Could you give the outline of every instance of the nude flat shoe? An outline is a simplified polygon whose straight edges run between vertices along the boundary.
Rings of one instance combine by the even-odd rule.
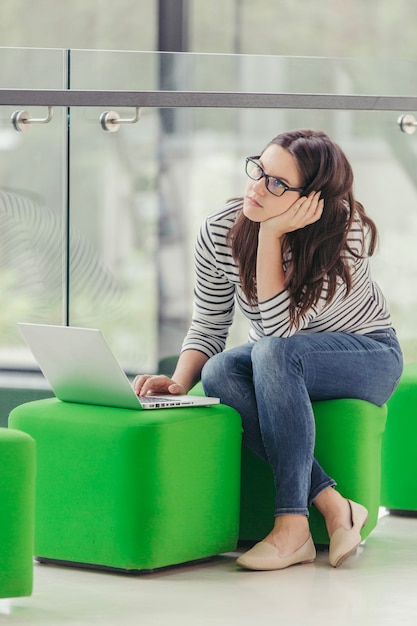
[[[258,543],[252,548],[237,559],[236,564],[241,567],[252,570],[277,570],[286,568],[293,565],[313,562],[316,557],[316,550],[311,536],[298,550],[287,556],[280,556],[277,548],[266,541],[262,541]]]
[[[339,527],[332,535],[330,539],[329,552],[329,559],[330,565],[336,568],[340,566],[344,561],[348,557],[355,552],[362,540],[360,533],[361,529],[365,526],[368,520],[369,516],[367,509],[362,505],[347,499],[351,512],[351,518],[352,528],[348,530]]]

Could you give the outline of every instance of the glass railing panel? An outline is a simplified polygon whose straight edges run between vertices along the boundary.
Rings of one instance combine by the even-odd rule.
[[[342,137],[343,144],[351,158],[355,173],[355,185],[357,198],[362,202],[379,228],[379,246],[373,258],[373,271],[389,302],[394,325],[397,331],[407,361],[417,361],[417,332],[415,324],[415,313],[417,305],[417,293],[414,288],[417,272],[417,258],[415,252],[415,243],[417,239],[417,135],[409,135],[401,132],[396,124],[397,112],[357,112],[353,114],[344,111],[340,116],[341,120],[354,119],[355,142],[348,136]]]
[[[88,236],[106,268],[109,249],[121,265],[110,267],[113,277],[122,276],[119,302],[124,308],[125,317],[106,309],[104,293],[101,301],[87,293],[87,310],[95,312],[91,318],[78,307],[78,296],[71,294],[71,323],[92,323],[104,327],[120,359],[127,369],[144,371],[155,368],[159,359],[178,352],[190,318],[194,277],[192,261],[194,242],[200,223],[208,213],[220,207],[228,198],[241,195],[245,186],[244,157],[260,151],[274,135],[286,129],[302,127],[322,128],[341,144],[351,160],[356,176],[356,193],[380,228],[380,248],[373,261],[375,277],[384,289],[392,309],[394,321],[404,345],[407,357],[412,358],[416,353],[415,331],[410,320],[410,306],[416,305],[405,286],[415,270],[411,247],[415,236],[413,228],[416,202],[416,185],[407,171],[407,163],[416,158],[413,138],[400,132],[397,122],[399,111],[389,112],[270,109],[144,109],[138,125],[124,126],[116,133],[103,133],[97,121],[103,111],[92,110],[79,116],[72,128],[72,212],[74,225]],[[404,239],[404,249],[409,250],[410,258],[406,263],[394,253],[399,238],[404,236],[401,223],[392,224],[393,199],[391,189],[396,189],[395,196],[409,229]],[[75,163],[90,150],[95,157],[87,158],[91,190],[88,202],[84,201],[82,190],[86,173]],[[246,340],[247,322],[237,315],[237,322],[231,332],[229,346]],[[381,181],[390,181],[389,190],[381,187]],[[131,116],[133,111],[119,110],[120,115]],[[401,282],[394,276],[401,271]],[[113,224],[113,228],[103,227],[105,223]],[[97,224],[101,234],[97,236]]]
[[[200,91],[279,93],[317,93],[326,94],[415,96],[416,61],[347,58],[293,57],[258,55],[206,54],[116,51],[71,50],[71,88],[76,89],[96,89]]]
[[[29,351],[23,343],[16,327],[17,321],[53,323],[61,323],[63,317],[62,282],[63,250],[62,234],[63,214],[63,175],[65,168],[64,142],[66,123],[63,109],[53,109],[51,122],[42,124],[26,125],[23,131],[16,131],[11,121],[14,111],[27,110],[32,118],[43,119],[49,115],[46,108],[32,106],[29,102],[17,107],[0,106],[0,300],[1,304],[0,325],[0,368],[11,368],[32,367],[34,362]],[[0,49],[0,88],[62,89],[64,82],[63,51],[56,50]]]
[[[101,329],[126,369],[135,369],[140,362],[146,369],[155,368],[158,349],[158,321],[159,207],[158,200],[159,176],[157,111],[145,111],[138,124],[133,124],[114,133],[102,131],[99,120],[102,110],[86,107],[71,110],[71,176],[70,180],[71,200],[69,319],[71,325],[97,327]],[[129,116],[131,112],[121,110],[122,114]]]
[[[417,136],[401,133],[397,124],[398,112],[344,111],[321,111],[259,110],[250,109],[237,111],[193,110],[187,119],[190,126],[188,156],[183,168],[188,174],[189,199],[187,220],[191,232],[195,234],[199,223],[207,214],[221,205],[227,198],[242,195],[246,180],[243,172],[244,156],[259,152],[274,135],[286,129],[311,127],[324,130],[343,148],[351,162],[355,175],[355,193],[379,228],[379,246],[372,260],[374,278],[381,285],[390,305],[394,324],[399,335],[407,360],[417,360],[417,336],[414,311],[417,307],[417,294],[413,288],[417,271],[417,258],[414,252],[417,238]],[[245,341],[247,323],[241,317],[231,333],[229,344]],[[188,242],[190,259],[192,255],[192,236]],[[193,278],[190,271],[189,284],[191,288]]]
[[[417,360],[417,336],[414,311],[417,307],[417,294],[413,288],[417,271],[417,258],[414,251],[417,238],[417,135],[408,135],[400,132],[397,122],[399,112],[343,111],[274,111],[249,109],[235,112],[234,122],[218,110],[218,128],[229,128],[219,134],[223,141],[216,140],[209,129],[215,128],[214,111],[196,111],[195,116],[199,121],[192,134],[193,150],[190,166],[195,178],[192,187],[197,195],[190,204],[190,217],[196,229],[194,206],[201,206],[199,217],[215,208],[223,198],[241,194],[244,188],[243,161],[245,156],[260,151],[274,135],[286,129],[311,127],[324,130],[343,148],[351,162],[355,176],[355,193],[379,228],[379,246],[372,260],[374,276],[383,289],[390,305],[394,324],[400,337],[407,360]],[[243,340],[245,324],[240,323],[231,335],[231,341]],[[204,188],[202,181],[207,173],[209,181]],[[227,182],[221,181],[226,172]],[[214,168],[210,171],[208,163]]]
[[[0,88],[27,89],[61,89],[66,87],[66,51],[61,49],[21,48],[16,48],[0,47]]]

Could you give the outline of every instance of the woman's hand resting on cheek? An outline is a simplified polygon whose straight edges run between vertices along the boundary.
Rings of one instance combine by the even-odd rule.
[[[278,239],[287,233],[301,229],[319,220],[322,214],[324,206],[324,200],[320,198],[321,191],[316,192],[312,192],[307,196],[301,196],[284,212],[261,222],[261,232],[267,232],[275,235]]]

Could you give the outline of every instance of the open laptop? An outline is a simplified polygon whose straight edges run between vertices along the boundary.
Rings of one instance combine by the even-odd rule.
[[[18,327],[57,398],[63,401],[141,410],[192,406],[206,406],[219,403],[219,398],[187,395],[178,396],[172,395],[153,395],[138,397],[100,330],[96,329],[36,324],[18,323]]]

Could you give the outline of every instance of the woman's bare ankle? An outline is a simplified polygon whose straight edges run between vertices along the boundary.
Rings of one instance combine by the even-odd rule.
[[[310,531],[307,516],[294,514],[276,516],[275,520],[274,527],[264,540],[277,548],[281,556],[288,556],[300,548],[308,539],[310,535]]]
[[[316,507],[322,514],[324,516],[329,537],[339,528],[343,527],[348,531],[351,527],[352,522],[351,517],[351,510],[347,499],[342,496],[341,494],[331,487],[324,490],[315,498],[314,503]]]

